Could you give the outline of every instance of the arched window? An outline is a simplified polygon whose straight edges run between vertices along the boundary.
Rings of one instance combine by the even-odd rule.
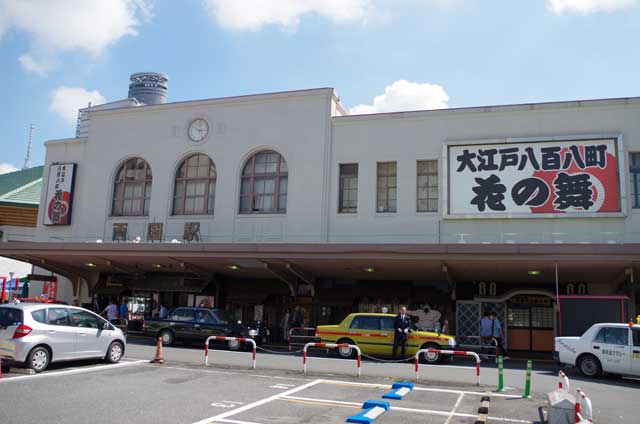
[[[150,200],[152,181],[152,176],[151,169],[146,161],[140,158],[133,158],[126,161],[120,168],[116,174],[114,185],[112,208],[112,216],[148,216]]]
[[[257,213],[285,213],[287,204],[288,171],[286,162],[280,154],[274,151],[263,151],[253,155],[244,166],[241,179],[240,208],[240,213],[244,214]]]
[[[180,165],[176,174],[173,201],[173,215],[180,215],[203,214],[213,214],[214,210],[215,189],[216,179],[216,170],[213,161],[207,156],[203,154],[194,154],[185,159]]]

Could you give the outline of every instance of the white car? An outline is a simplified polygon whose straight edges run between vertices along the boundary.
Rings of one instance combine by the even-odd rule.
[[[554,354],[561,364],[576,365],[581,373],[588,377],[598,377],[604,372],[613,374],[633,376],[640,376],[640,325],[613,323],[599,323],[592,326],[580,337],[556,337]]]
[[[50,362],[65,361],[93,358],[104,358],[107,362],[114,363],[120,361],[125,352],[126,340],[122,331],[91,311],[78,307],[60,304],[24,303],[0,305],[0,354],[3,360],[24,363],[27,367],[39,372],[45,370]]]

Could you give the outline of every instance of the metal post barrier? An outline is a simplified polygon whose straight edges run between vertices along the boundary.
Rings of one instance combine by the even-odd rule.
[[[415,366],[416,380],[420,379],[419,378],[419,358],[420,354],[425,353],[432,353],[445,354],[457,356],[471,356],[475,358],[476,362],[476,385],[479,386],[480,384],[480,365],[481,361],[479,356],[477,353],[468,351],[457,351],[434,349],[421,349],[416,352],[415,357]]]
[[[530,395],[531,389],[531,382],[532,364],[532,360],[528,360],[527,363],[526,377],[524,393],[523,394],[523,398],[529,398],[532,396]]]
[[[502,356],[498,356],[498,387],[496,391],[499,392],[503,392],[505,391],[504,387],[503,366],[503,358]]]
[[[205,344],[205,360],[204,365],[207,366],[208,362],[209,342],[212,340],[225,341],[230,341],[247,342],[252,344],[252,369],[256,369],[256,352],[257,346],[255,341],[251,338],[237,337],[213,336],[211,336],[206,339]]]
[[[563,389],[567,391],[568,393],[570,390],[570,385],[569,380],[565,373],[563,371],[559,371],[558,378],[559,378],[558,387],[559,389]]]
[[[308,347],[333,348],[352,348],[356,350],[357,354],[357,376],[360,377],[361,373],[361,351],[359,347],[355,345],[340,343],[342,344],[330,343],[323,343],[311,342],[305,344],[303,350],[303,373],[307,374],[306,373],[307,361],[307,351]]]
[[[292,351],[292,346],[302,346],[308,342],[311,340],[303,340],[306,339],[316,340],[315,332],[316,328],[314,327],[294,327],[289,330],[288,340],[289,342],[289,351]],[[301,332],[309,331],[313,331],[315,335],[307,335],[303,334],[299,335],[293,333],[297,331],[303,331]],[[295,342],[295,339],[304,339],[300,342]]]
[[[577,391],[578,396],[576,400],[576,423],[577,423],[583,420],[582,411],[582,402],[584,402],[586,419],[590,422],[593,422],[592,405],[590,398],[586,396],[585,392],[579,388],[575,391]]]

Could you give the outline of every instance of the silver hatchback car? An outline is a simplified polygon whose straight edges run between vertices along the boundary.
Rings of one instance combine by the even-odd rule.
[[[0,355],[3,359],[21,363],[37,372],[45,370],[51,362],[65,361],[94,358],[104,358],[107,362],[114,363],[120,361],[125,352],[126,340],[123,332],[98,315],[83,308],[59,304],[21,303],[19,304],[5,304],[0,306]]]

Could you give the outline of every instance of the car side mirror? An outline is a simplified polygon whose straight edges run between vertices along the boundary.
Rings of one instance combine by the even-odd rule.
[[[111,325],[107,322],[102,321],[98,323],[98,329],[101,330],[109,330]]]

